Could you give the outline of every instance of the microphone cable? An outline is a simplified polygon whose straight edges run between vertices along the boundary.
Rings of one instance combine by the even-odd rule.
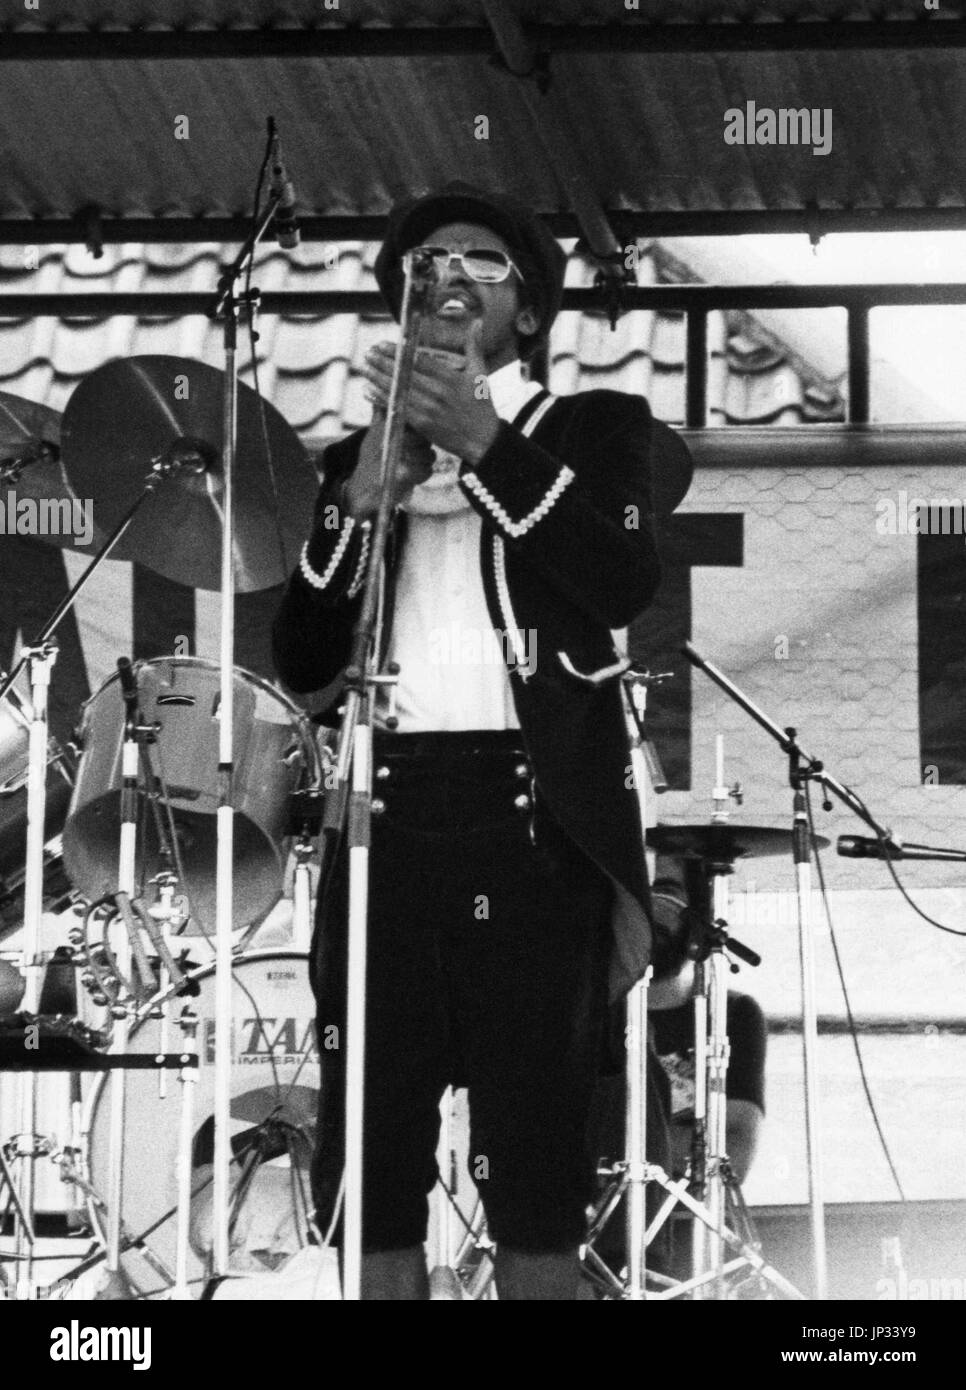
[[[829,932],[839,982],[843,997],[849,1033],[856,1059],[860,1078],[868,1107],[879,1142],[901,1202],[905,1204],[908,1200],[901,1182],[887,1141],[883,1130],[867,1076],[856,1023],[851,1004],[837,938],[834,927],[821,856],[816,843],[816,835],[810,791],[812,787],[807,777],[804,782],[805,800],[813,858],[815,863],[821,897]]]

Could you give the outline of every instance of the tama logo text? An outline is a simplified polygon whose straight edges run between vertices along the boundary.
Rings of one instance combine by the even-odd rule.
[[[151,1365],[151,1328],[106,1327],[82,1326],[78,1320],[71,1320],[70,1325],[54,1327],[51,1332],[50,1358],[55,1361],[100,1361],[131,1362],[134,1370],[148,1370]]]

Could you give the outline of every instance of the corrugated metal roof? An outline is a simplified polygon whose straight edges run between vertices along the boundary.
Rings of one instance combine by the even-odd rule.
[[[99,29],[264,28],[362,25],[407,26],[481,25],[486,18],[481,0],[167,0],[160,13],[156,0],[43,0],[39,8],[31,12],[18,3],[4,19],[2,28],[12,31],[46,29]],[[768,23],[776,20],[877,21],[922,18],[922,0],[637,0],[633,12],[611,0],[514,0],[506,7],[525,23],[572,25],[613,24],[619,20],[641,24],[706,24],[716,22]],[[947,17],[961,8],[950,0],[943,0],[942,10]]]
[[[191,58],[191,33],[185,34],[185,59],[107,59],[79,64],[44,60],[42,43],[33,61],[5,61],[0,93],[4,175],[0,183],[0,221],[72,217],[91,203],[106,217],[170,219],[243,216],[250,202],[268,112],[277,117],[303,213],[319,217],[381,217],[397,196],[459,176],[516,193],[548,215],[570,212],[568,195],[548,160],[519,82],[484,53],[431,57],[417,49],[430,27],[480,25],[484,14],[478,1],[342,0],[336,12],[313,0],[257,4],[180,0],[158,18],[155,4],[44,0],[41,11],[9,15],[6,34],[107,26],[150,29],[327,25],[347,34],[351,25],[412,26],[416,51],[409,57]],[[804,53],[554,53],[549,66],[568,139],[590,173],[597,197],[608,210],[706,214],[741,211],[966,208],[966,147],[949,135],[966,127],[962,49]],[[526,3],[509,7],[519,18],[552,24],[641,26],[645,20],[802,19],[872,20],[926,18],[914,0],[777,0],[766,6],[693,0],[641,4],[641,17],[608,0],[576,3]],[[832,153],[820,157],[802,145],[729,145],[724,142],[724,112],[752,100],[760,107],[832,111]],[[961,16],[964,5],[943,0],[943,18]],[[178,117],[187,118],[187,138],[176,138]],[[478,117],[489,119],[487,138],[479,138]]]

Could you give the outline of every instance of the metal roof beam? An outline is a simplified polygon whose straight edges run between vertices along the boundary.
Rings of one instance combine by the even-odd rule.
[[[966,283],[887,284],[718,286],[701,284],[628,286],[624,293],[624,308],[682,313],[739,310],[841,307],[860,311],[882,306],[918,307],[966,303]],[[207,312],[212,300],[208,292],[145,292],[7,293],[0,286],[0,318],[18,318],[47,315],[78,318],[115,315],[170,317]],[[260,298],[261,312],[272,314],[303,314],[370,313],[386,308],[376,290],[317,290],[305,291],[265,291]],[[601,302],[599,290],[570,288],[563,293],[564,310],[600,313]]]
[[[232,30],[148,31],[112,30],[0,32],[0,61],[78,62],[117,60],[385,58],[493,55],[497,46],[489,27],[452,25],[444,27],[330,27]],[[522,24],[523,39],[536,51],[550,53],[737,53],[966,48],[966,20],[941,18],[926,12],[919,20],[875,21],[851,20],[720,24],[616,22],[608,24]]]
[[[602,206],[589,171],[576,151],[576,145],[565,114],[557,100],[552,77],[543,65],[541,53],[530,44],[520,23],[502,0],[481,0],[507,70],[517,79],[517,85],[556,176],[565,189],[590,253],[603,262],[604,275],[610,281],[623,279],[620,244]]]
[[[673,237],[730,236],[767,233],[804,234],[816,237],[838,233],[869,232],[966,231],[966,207],[800,210],[683,211],[604,209],[604,215],[623,239]],[[209,218],[116,218],[102,216],[101,229],[103,244],[151,244],[226,243],[244,240],[250,224],[249,217]],[[299,218],[301,238],[306,242],[379,241],[385,235],[386,219],[382,214],[361,215],[307,216]],[[84,243],[87,239],[80,220],[61,218],[0,219],[0,245],[34,245]],[[574,212],[543,214],[551,230],[559,237],[576,237],[582,233]]]

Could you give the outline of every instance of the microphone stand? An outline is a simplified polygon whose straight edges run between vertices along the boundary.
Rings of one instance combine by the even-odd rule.
[[[803,788],[809,779],[817,780],[872,829],[881,844],[894,847],[890,832],[878,824],[858,796],[826,771],[822,762],[808,754],[797,742],[795,728],[781,729],[713,664],[702,657],[688,641],[681,650],[690,663],[701,670],[775,740],[789,759],[789,780],[793,793],[793,857],[796,875],[802,1005],[802,1024],[807,1164],[815,1294],[817,1300],[828,1299],[826,1248],[817,1097],[817,1024],[811,915],[810,838]]]
[[[430,258],[410,251],[402,258],[405,280],[401,314],[401,343],[396,355],[381,450],[381,499],[372,532],[363,597],[353,636],[350,660],[344,674],[346,693],[336,748],[334,784],[327,795],[323,827],[320,893],[324,891],[327,856],[334,854],[345,826],[349,860],[349,927],[345,1093],[345,1197],[343,1231],[343,1300],[358,1301],[361,1296],[362,1211],[368,879],[372,794],[372,726],[377,688],[394,685],[397,673],[378,674],[376,668],[380,659],[384,592],[384,559],[393,508],[391,501],[405,426],[403,408],[418,344],[418,321],[425,309],[435,275]]]
[[[247,311],[254,320],[260,296],[258,289],[239,293],[236,287],[273,219],[286,190],[280,188],[270,194],[263,214],[256,221],[233,263],[221,274],[208,317],[223,322],[224,379],[222,410],[222,519],[219,729],[216,881],[214,1126],[212,1271],[215,1278],[227,1277],[230,1259],[229,1208],[231,1151],[230,1144],[231,1023],[234,831],[234,706],[234,660],[235,604],[233,555],[234,547],[234,493],[238,396],[237,329],[240,312]]]

